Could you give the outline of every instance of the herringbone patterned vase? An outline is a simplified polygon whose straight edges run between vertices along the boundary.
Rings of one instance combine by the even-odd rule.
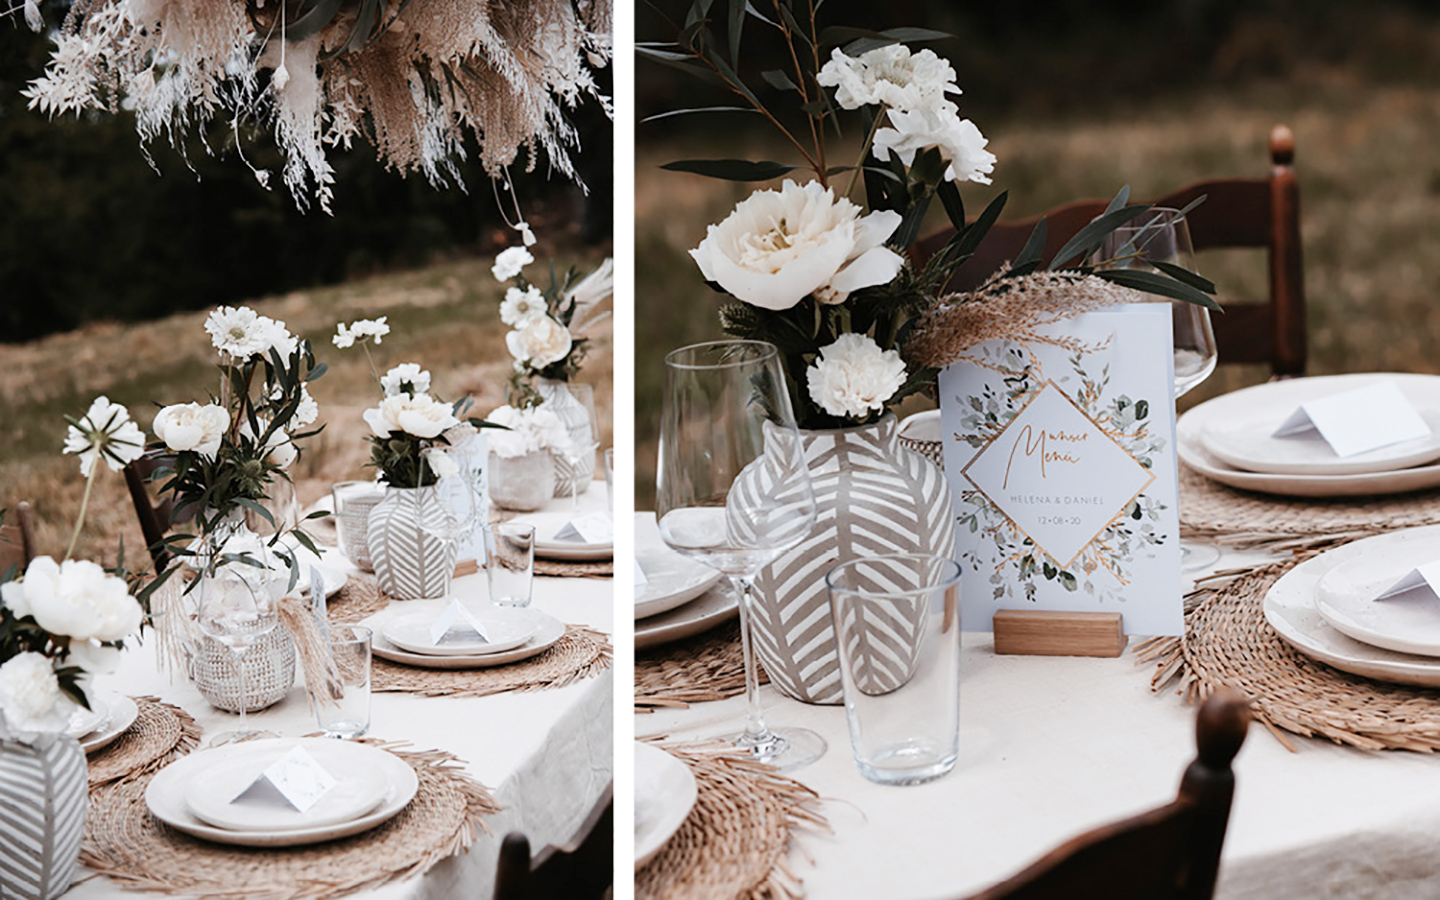
[[[448,593],[455,565],[457,522],[451,510],[434,486],[417,488],[388,488],[383,500],[371,511],[367,528],[367,542],[374,570],[381,590],[395,599],[424,599],[445,597]]]
[[[757,582],[751,621],[756,650],[773,684],[792,697],[808,703],[837,704],[843,700],[835,637],[824,579],[826,572],[839,562],[863,556],[907,552],[954,556],[954,520],[949,489],[939,468],[924,457],[898,445],[895,416],[889,414],[878,423],[857,428],[800,432],[817,505],[817,523],[809,538],[762,570]],[[904,622],[897,622],[897,644],[890,674],[898,679],[908,667]]]
[[[0,740],[0,896],[10,900],[51,900],[68,890],[75,869],[84,828],[87,799],[87,771],[85,755],[76,740],[61,735],[40,746]]]

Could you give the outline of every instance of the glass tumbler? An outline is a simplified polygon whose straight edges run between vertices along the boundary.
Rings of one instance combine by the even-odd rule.
[[[486,573],[491,603],[496,606],[529,607],[531,600],[534,570],[535,526],[512,522],[485,525],[484,530],[486,557]]]
[[[882,784],[917,784],[943,776],[953,768],[958,754],[960,659],[960,567],[949,558],[922,554],[893,554],[853,560],[831,568],[826,578],[838,648],[846,711],[855,761],[864,777]]]
[[[371,687],[372,633],[369,628],[356,625],[331,625],[328,643],[336,674],[335,680],[329,680],[317,691],[312,688],[312,699],[318,727],[327,737],[352,739],[367,733],[370,725]]]

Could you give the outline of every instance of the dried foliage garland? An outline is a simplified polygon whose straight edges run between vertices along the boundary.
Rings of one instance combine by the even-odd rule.
[[[361,137],[372,142],[384,163],[403,172],[421,172],[437,187],[458,181],[468,134],[477,140],[481,165],[495,179],[516,163],[533,172],[543,155],[550,168],[578,182],[570,153],[579,150],[579,136],[565,114],[591,96],[610,114],[610,101],[597,88],[593,71],[608,64],[611,51],[611,0],[256,0],[76,0],[57,36],[57,47],[44,73],[24,91],[32,107],[52,115],[133,108],[142,143],[164,138],[175,145],[219,116],[238,128],[257,121],[271,128],[285,157],[283,179],[302,209],[312,199],[329,212],[334,174],[326,152]],[[26,0],[27,20],[39,25],[38,0]],[[263,184],[270,173],[255,170]]]

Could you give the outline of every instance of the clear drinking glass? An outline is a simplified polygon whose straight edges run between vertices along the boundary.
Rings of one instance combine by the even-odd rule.
[[[486,573],[490,599],[494,606],[528,607],[531,601],[534,571],[535,526],[514,522],[487,524],[483,529],[486,554]]]
[[[915,784],[939,778],[952,770],[958,755],[960,660],[960,566],[949,558],[923,554],[894,554],[856,559],[833,567],[826,577],[837,644],[851,742],[856,764],[864,777],[882,784]]]
[[[1154,207],[1113,231],[1105,240],[1099,253],[1112,267],[1154,270],[1153,261],[1166,262],[1197,273],[1189,226],[1178,209]],[[1191,303],[1171,300],[1174,365],[1174,397],[1178,398],[1205,380],[1215,369],[1219,357],[1208,309]],[[1182,539],[1182,570],[1191,571],[1205,568],[1219,560],[1220,551],[1212,545]]]
[[[586,385],[572,385],[571,390],[573,395],[583,408],[588,418],[590,439],[586,441],[577,438],[578,429],[571,432],[571,440],[560,449],[573,474],[582,462],[588,455],[593,461],[593,455],[600,445],[598,419],[594,403],[593,387]],[[580,479],[571,475],[571,488],[572,510],[578,509],[578,483]]]
[[[327,737],[351,739],[364,735],[370,727],[371,696],[372,631],[368,628],[356,625],[331,625],[328,643],[336,677],[332,682],[328,680],[319,691],[312,689],[312,699],[318,727]]]
[[[268,733],[249,730],[247,716],[248,695],[244,658],[253,645],[278,624],[278,608],[287,580],[274,570],[237,561],[223,567],[202,587],[196,623],[203,634],[224,644],[231,654],[238,682],[239,696],[239,719],[236,731],[219,734],[210,741],[211,747],[256,737],[272,736]]]
[[[657,518],[662,539],[671,548],[725,573],[738,596],[747,700],[747,728],[734,740],[757,758],[787,770],[811,762],[824,753],[825,741],[813,732],[799,728],[773,729],[766,726],[759,703],[757,675],[750,630],[755,577],[765,565],[803,540],[815,527],[816,505],[777,348],[763,341],[726,341],[684,347],[667,355],[657,480]]]
[[[604,472],[607,496],[607,508],[613,515],[614,505],[614,490],[613,486],[614,476],[614,448],[607,448],[603,453]]]

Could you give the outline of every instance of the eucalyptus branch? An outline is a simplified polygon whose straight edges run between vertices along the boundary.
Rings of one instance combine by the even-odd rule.
[[[735,93],[743,98],[781,132],[784,137],[796,148],[810,168],[823,178],[823,167],[787,128],[748,90],[744,90],[702,54],[692,50],[690,55],[707,67]]]
[[[781,9],[782,0],[774,0],[778,19],[782,24],[782,30],[795,72],[802,108],[810,103],[806,74],[800,63],[795,46],[794,34]],[[822,186],[828,187],[828,176],[826,171],[823,135],[823,128],[817,130],[815,117],[806,111],[806,119],[811,135],[812,144],[818,164],[817,171],[818,180]]]
[[[867,157],[872,147],[875,136],[881,126],[887,107],[881,106],[864,141],[851,176],[850,182],[846,189],[844,196],[848,197],[852,194]]]

